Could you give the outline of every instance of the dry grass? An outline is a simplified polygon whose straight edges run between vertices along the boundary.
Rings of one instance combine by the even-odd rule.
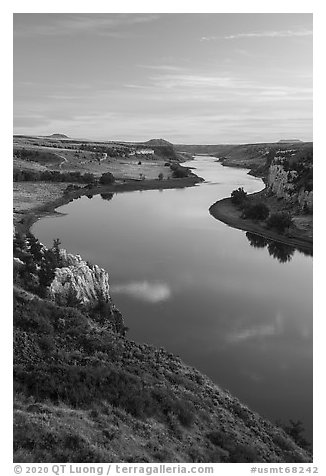
[[[16,212],[32,210],[32,209],[50,201],[54,201],[62,196],[63,190],[67,187],[67,183],[56,183],[34,182],[14,182],[13,187],[13,205]]]

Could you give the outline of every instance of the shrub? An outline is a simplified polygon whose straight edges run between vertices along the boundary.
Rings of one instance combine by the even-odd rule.
[[[229,462],[232,463],[247,463],[260,462],[262,461],[257,452],[256,449],[246,444],[236,444],[229,452]]]
[[[59,238],[57,238],[53,240],[53,245],[51,249],[52,253],[53,253],[52,258],[54,261],[54,266],[57,267],[62,267],[62,259],[60,253],[60,246],[61,242],[60,242]]]
[[[255,220],[266,220],[269,215],[269,209],[264,203],[260,202],[250,205],[246,206],[242,214],[243,218],[247,218]]]
[[[172,164],[170,167],[173,172],[173,174],[172,174],[174,178],[184,178],[188,177],[189,173],[189,171],[187,168],[183,167],[178,164]]]
[[[163,180],[163,173],[159,173],[158,178],[159,180]]]
[[[229,435],[228,435],[223,431],[214,431],[207,434],[206,435],[210,442],[215,446],[222,448],[228,452],[228,456],[223,457],[223,462],[231,462],[235,463],[240,462],[257,462],[261,461],[261,459],[254,448],[253,448],[247,444],[242,444],[237,442]]]
[[[70,184],[65,188],[64,193],[68,193],[75,190],[79,190],[81,188],[77,185]]]
[[[115,179],[113,175],[109,172],[107,172],[102,174],[99,180],[100,184],[107,185],[114,183]]]
[[[312,207],[310,207],[306,204],[308,203],[304,203],[302,210],[302,213],[306,215],[312,215],[313,213]]]
[[[29,247],[29,251],[32,255],[36,263],[40,263],[43,257],[43,247],[37,238],[29,232],[26,236],[26,241]]]
[[[292,221],[291,217],[288,213],[284,212],[277,212],[279,213],[271,214],[266,223],[269,228],[275,228],[278,232],[282,233],[288,228],[292,225]]]
[[[94,183],[96,180],[93,174],[91,173],[84,173],[82,176],[82,181],[88,184]]]
[[[118,407],[137,418],[145,418],[152,417],[161,422],[167,422],[170,414],[175,414],[182,426],[190,427],[194,418],[194,408],[189,402],[178,399],[166,389],[147,389],[143,384],[141,378],[123,369],[115,368],[108,362],[104,364],[88,364],[81,366],[59,362],[54,360],[50,362],[43,361],[32,367],[20,365],[15,365],[14,372],[16,390],[35,397],[37,401],[43,401],[49,399],[54,403],[63,402],[76,408],[85,408],[105,400],[115,407]],[[44,340],[42,336],[42,351],[49,345],[48,339]]]
[[[240,187],[237,189],[232,191],[231,194],[231,200],[233,204],[237,205],[241,205],[245,201],[247,194],[242,187]]]
[[[211,432],[206,434],[207,437],[213,445],[223,447],[225,443],[227,440],[227,438],[224,432],[222,431],[213,431]]]
[[[57,264],[57,258],[55,254],[52,250],[49,249],[44,251],[44,260],[41,262],[39,271],[38,272],[39,282],[39,286],[38,293],[41,297],[45,297],[47,293],[47,288],[53,280],[55,276],[55,271]]]
[[[14,256],[16,256],[16,252],[21,252],[22,250],[26,250],[26,243],[23,235],[16,231],[14,237],[13,242],[13,246]]]
[[[294,421],[290,419],[290,421],[288,425],[284,425],[283,428],[286,433],[301,447],[305,449],[310,450],[311,446],[309,442],[304,438],[305,428],[304,430],[303,424],[300,420],[296,421]]]
[[[52,164],[56,165],[61,162],[61,158],[57,155],[55,153],[41,150],[31,149],[27,149],[23,148],[14,150],[14,155],[19,158],[26,161],[32,161],[40,163],[45,165]]]
[[[24,170],[14,169],[13,174],[13,182],[30,181],[38,181],[61,182],[76,182],[93,184],[96,180],[93,174],[89,173],[82,174],[78,171],[72,172],[63,172],[47,170],[43,171]],[[69,185],[66,190],[69,191]]]

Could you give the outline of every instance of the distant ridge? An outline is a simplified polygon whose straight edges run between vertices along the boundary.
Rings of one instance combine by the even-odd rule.
[[[278,143],[296,143],[300,142],[298,143],[302,142],[301,140],[297,139],[282,139],[284,140],[279,140]]]
[[[152,146],[172,146],[173,144],[163,139],[151,139],[144,143],[144,144]]]
[[[58,133],[54,133],[54,134],[46,136],[44,137],[52,138],[65,139],[69,139],[69,137],[67,135]]]

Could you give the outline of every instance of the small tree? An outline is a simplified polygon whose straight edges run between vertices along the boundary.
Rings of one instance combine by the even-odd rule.
[[[38,292],[41,297],[45,297],[47,293],[47,288],[52,282],[55,276],[56,262],[56,258],[54,252],[49,249],[44,251],[44,258],[41,264],[40,269],[38,274],[39,280],[39,287]]]
[[[173,169],[171,168],[173,170],[173,174],[172,174],[174,178],[184,178],[188,177],[189,173],[189,169],[186,168],[181,166],[179,166]]]
[[[13,240],[13,244],[14,256],[17,251],[19,251],[20,252],[26,250],[26,243],[22,234],[15,232],[14,238]]]
[[[243,187],[239,187],[238,189],[232,191],[231,194],[231,200],[233,204],[238,205],[242,205],[245,200],[247,196],[247,192],[244,191]]]
[[[293,222],[291,217],[288,213],[284,212],[277,212],[279,213],[271,214],[266,223],[269,228],[274,228],[279,232],[283,234],[285,230],[291,226]]]
[[[113,175],[109,172],[107,172],[102,174],[99,180],[100,184],[104,185],[108,185],[114,183],[115,179]]]
[[[269,209],[264,203],[260,202],[258,203],[254,203],[256,204],[246,206],[242,214],[243,218],[247,218],[255,220],[266,220],[269,215]]]
[[[20,275],[22,276],[23,280],[24,281],[27,288],[31,290],[32,289],[34,284],[33,283],[34,279],[37,274],[37,269],[36,264],[33,257],[30,253],[26,253],[24,257],[24,265],[22,268]]]
[[[305,430],[303,426],[303,424],[300,420],[296,421],[294,421],[290,419],[290,423],[287,425],[283,425],[283,428],[286,433],[291,436],[292,439],[300,446],[305,449],[310,450],[311,448],[311,444],[306,440],[304,436]]]
[[[57,238],[53,240],[52,253],[53,251],[54,261],[55,267],[60,267],[62,263],[62,261],[60,253],[60,246],[61,242],[60,242],[59,238]]]
[[[33,256],[34,260],[38,263],[42,260],[43,256],[43,247],[40,243],[39,240],[30,233],[27,234],[27,239],[29,246],[29,251]]]
[[[82,177],[83,182],[86,183],[91,184],[95,182],[96,181],[94,175],[91,173],[85,173]]]

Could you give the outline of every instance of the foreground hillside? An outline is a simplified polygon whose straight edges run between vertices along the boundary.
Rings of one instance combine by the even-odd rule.
[[[112,302],[109,293],[109,281],[107,272],[59,249],[57,240],[52,250],[46,250],[31,234],[27,238],[16,234],[14,241],[14,380],[15,395],[14,416],[14,461],[19,462],[254,462],[310,462],[312,456],[301,448],[283,431],[262,418],[196,370],[186,365],[177,357],[161,349],[128,340],[125,336],[126,328],[121,315]]]

